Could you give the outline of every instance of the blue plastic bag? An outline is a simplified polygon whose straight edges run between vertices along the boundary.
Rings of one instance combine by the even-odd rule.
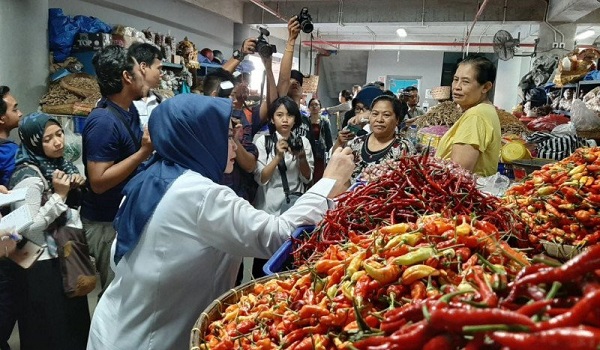
[[[93,34],[100,33],[110,33],[113,29],[102,21],[94,17],[78,15],[73,18],[65,15],[62,9],[58,8],[50,8],[48,24],[49,32],[49,46],[53,54],[55,62],[64,62],[71,54],[71,50],[78,32]]]
[[[71,50],[76,36],[79,31],[79,28],[69,16],[64,15],[63,10],[59,8],[49,8],[49,15],[48,23],[49,33],[49,47],[53,54],[55,62],[63,62],[70,56]]]
[[[585,76],[583,80],[600,80],[600,71],[596,70],[591,70],[593,71],[588,72],[586,76]]]
[[[79,28],[79,32],[84,33],[94,34],[99,33],[111,33],[112,29],[111,27],[102,21],[97,18],[88,16],[76,15],[73,19],[76,24]]]

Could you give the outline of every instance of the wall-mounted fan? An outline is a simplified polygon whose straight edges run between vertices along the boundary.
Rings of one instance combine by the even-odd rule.
[[[505,30],[500,30],[494,35],[493,42],[494,46],[493,47],[494,51],[499,57],[501,59],[506,61],[514,57],[516,48],[520,46],[520,33],[518,38],[514,39],[510,33]]]

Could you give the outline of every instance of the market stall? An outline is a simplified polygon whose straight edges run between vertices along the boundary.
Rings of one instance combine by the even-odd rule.
[[[257,280],[229,293],[211,305],[201,316],[192,331],[191,349],[478,349],[527,349],[531,348],[562,349],[596,349],[600,344],[600,255],[598,215],[600,188],[600,148],[582,148],[564,160],[544,166],[513,187],[501,199],[482,192],[474,177],[450,163],[424,155],[386,163],[362,175],[367,182],[338,197],[336,209],[330,209],[319,226],[295,239],[289,256],[274,258],[291,260],[290,271]]]

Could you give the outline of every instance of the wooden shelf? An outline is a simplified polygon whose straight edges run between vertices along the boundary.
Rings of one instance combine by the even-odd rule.
[[[182,69],[185,67],[181,64],[176,64],[168,62],[162,62],[162,66],[163,68],[178,69]]]

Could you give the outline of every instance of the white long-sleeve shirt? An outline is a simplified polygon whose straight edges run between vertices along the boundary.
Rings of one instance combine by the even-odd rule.
[[[314,225],[322,218],[330,203],[326,198],[336,181],[324,178],[316,184],[283,215],[275,216],[254,208],[251,204],[239,197],[228,187],[217,184],[195,172],[188,170],[174,181],[161,200],[135,248],[124,256],[116,266],[114,279],[104,294],[94,312],[87,348],[100,350],[161,349],[185,349],[189,347],[189,335],[197,318],[212,301],[234,286],[239,266],[243,256],[266,258],[271,256],[297,226],[309,224]]]
[[[25,199],[17,202],[13,204],[13,210],[25,205],[27,206],[32,217],[33,222],[22,234],[35,243],[41,246],[46,244],[53,245],[49,241],[54,241],[51,235],[45,233],[46,228],[58,218],[65,211],[69,210],[67,217],[68,220],[66,224],[71,227],[82,228],[82,224],[77,210],[69,208],[58,194],[54,193],[48,198],[44,205],[41,204],[42,200],[42,196],[45,190],[45,186],[44,182],[41,178],[33,176],[24,179],[15,185],[14,189],[27,188]],[[56,257],[47,248],[38,260],[44,260]]]
[[[272,214],[279,213],[282,204],[285,199],[285,195],[279,170],[276,168],[271,178],[265,182],[261,184],[261,174],[264,168],[272,161],[275,156],[275,143],[272,144],[271,151],[267,157],[267,152],[265,148],[266,137],[270,137],[270,135],[263,135],[257,139],[255,143],[259,153],[257,161],[257,166],[254,173],[255,180],[259,185],[256,196],[255,203],[255,207]],[[304,186],[312,180],[312,176],[314,169],[314,159],[310,143],[306,137],[301,136],[306,157],[308,163],[310,168],[311,177],[305,178],[301,173],[299,167],[299,160],[290,153],[286,152],[284,158],[287,169],[286,174],[290,192],[303,192]],[[278,140],[283,137],[277,133]]]

